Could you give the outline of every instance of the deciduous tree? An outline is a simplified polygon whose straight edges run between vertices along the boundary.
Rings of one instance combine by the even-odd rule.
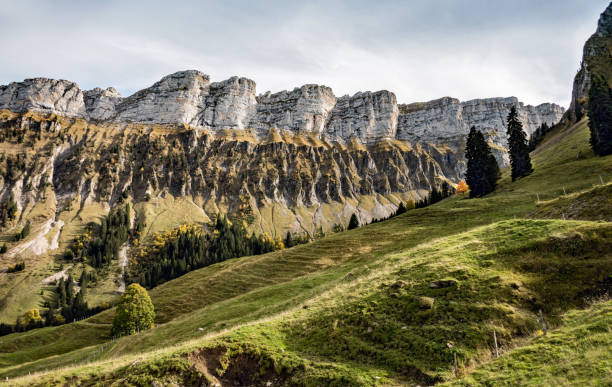
[[[135,283],[127,287],[126,291],[121,296],[117,306],[112,328],[111,335],[127,335],[136,333],[138,331],[149,329],[154,326],[154,307],[148,294],[145,288]]]

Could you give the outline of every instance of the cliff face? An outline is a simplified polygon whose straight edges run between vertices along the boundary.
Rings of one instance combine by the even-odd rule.
[[[597,74],[606,78],[612,87],[612,3],[610,3],[606,9],[600,16],[596,31],[586,42],[583,49],[583,56],[580,69],[576,75],[573,83],[572,98],[570,106],[568,110],[568,118],[573,121],[580,119],[587,112],[588,94],[593,74]]]
[[[82,92],[75,83],[40,78],[3,86],[0,90],[0,108],[18,112],[33,111],[48,112],[92,120],[120,123],[183,124],[215,131],[227,129],[253,129],[260,135],[266,135],[270,129],[286,130],[293,133],[310,132],[331,141],[346,142],[353,139],[364,144],[373,144],[382,140],[399,140],[409,142],[447,143],[466,134],[472,125],[491,133],[493,143],[505,147],[505,119],[511,106],[517,106],[526,131],[529,135],[542,123],[555,124],[565,111],[554,103],[535,106],[521,104],[516,97],[481,99],[463,102],[448,97],[424,103],[398,105],[395,95],[390,91],[366,92],[336,98],[330,88],[317,85],[306,85],[294,90],[256,96],[256,84],[249,79],[234,77],[222,82],[211,83],[207,75],[195,70],[190,70],[169,75],[150,87],[123,99],[112,87],[105,90],[98,89]]]
[[[83,208],[96,202],[109,209],[126,193],[141,202],[149,198],[188,197],[206,214],[247,210],[251,215],[252,227],[275,233],[285,230],[312,232],[319,227],[329,228],[335,223],[343,223],[355,211],[363,221],[389,215],[401,201],[419,198],[445,181],[455,183],[462,179],[464,169],[463,146],[470,126],[474,125],[486,133],[501,163],[505,163],[505,120],[511,106],[517,106],[526,131],[530,133],[543,122],[556,123],[564,111],[557,105],[526,106],[513,97],[484,99],[462,102],[448,97],[424,103],[398,105],[395,95],[390,91],[367,92],[337,98],[328,86],[306,85],[294,90],[256,96],[256,84],[249,79],[234,77],[214,84],[206,74],[191,70],[168,75],[150,87],[125,98],[112,88],[82,91],[75,83],[39,78],[0,87],[0,109],[5,109],[0,124],[5,134],[1,140],[17,153],[7,155],[0,190],[3,200],[13,193],[22,210],[37,201],[50,185],[57,200],[52,207],[61,212],[66,206]],[[25,209],[20,216],[27,219]]]
[[[458,161],[452,152],[439,150],[432,146],[412,147],[400,142],[383,142],[367,146],[354,142],[348,145],[318,140],[313,134],[296,135],[288,131],[273,131],[262,139],[239,130],[217,133],[175,125],[156,125],[136,124],[101,126],[76,118],[27,113],[21,114],[4,111],[0,116],[1,144],[11,145],[0,163],[0,189],[3,199],[13,196],[19,208],[19,220],[24,221],[34,206],[39,205],[55,209],[56,215],[68,211],[87,212],[88,206],[101,205],[106,208],[114,207],[126,193],[137,203],[160,200],[168,196],[189,198],[205,214],[225,213],[247,219],[253,229],[279,235],[287,230],[312,233],[320,228],[329,229],[336,223],[343,223],[355,211],[363,221],[386,216],[393,212],[401,200],[415,199],[446,181],[457,181],[459,177],[452,168]]]
[[[565,111],[558,105],[546,103],[537,106],[525,105],[518,101],[516,97],[479,99],[463,102],[448,96],[431,102],[400,105],[400,110],[397,135],[398,139],[411,142],[416,141],[425,143],[444,144],[459,152],[463,149],[465,140],[470,128],[474,126],[485,134],[501,165],[508,165],[508,157],[505,151],[507,147],[507,136],[505,126],[506,118],[512,106],[516,106],[524,129],[529,135],[544,122],[550,125],[557,123]],[[463,164],[457,166],[459,172],[463,170]]]

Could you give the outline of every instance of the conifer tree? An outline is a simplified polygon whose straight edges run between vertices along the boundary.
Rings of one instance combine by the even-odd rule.
[[[600,156],[604,156],[612,153],[612,90],[608,85],[605,79],[599,76],[594,76],[592,82],[589,92],[589,101],[588,105],[589,125],[591,135],[590,140],[591,145],[595,153]]]
[[[507,118],[507,129],[512,181],[530,174],[533,170],[530,158],[526,135],[523,129],[522,124],[518,118],[518,114],[515,106],[513,106]]]
[[[354,229],[359,227],[359,222],[355,214],[356,213],[353,213],[349,221],[348,228],[348,230]]]
[[[470,189],[470,198],[483,196],[493,191],[495,188],[500,175],[497,162],[484,138],[483,134],[474,127],[472,127],[469,133],[466,146],[466,156],[467,162],[466,181]]]

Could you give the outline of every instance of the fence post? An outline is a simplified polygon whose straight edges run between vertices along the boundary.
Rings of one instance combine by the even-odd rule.
[[[547,333],[547,328],[542,312],[541,308],[539,311],[539,317],[542,328],[543,334],[545,337]]]
[[[496,332],[494,329],[494,339],[496,355],[496,358],[499,358],[498,345],[496,334]]]

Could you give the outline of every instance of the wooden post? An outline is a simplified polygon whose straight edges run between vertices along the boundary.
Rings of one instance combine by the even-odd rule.
[[[566,195],[566,191],[564,185],[563,188],[564,195]]]
[[[536,193],[537,197],[537,202],[540,202],[539,195],[539,193]]]
[[[496,358],[499,358],[498,344],[496,336],[496,332],[494,329],[494,339],[496,355]]]
[[[599,176],[601,184],[601,185],[605,185],[604,184],[603,180],[600,174]]]
[[[545,337],[547,333],[547,329],[546,325],[542,312],[541,308],[539,311],[539,317],[542,328],[543,334]]]

